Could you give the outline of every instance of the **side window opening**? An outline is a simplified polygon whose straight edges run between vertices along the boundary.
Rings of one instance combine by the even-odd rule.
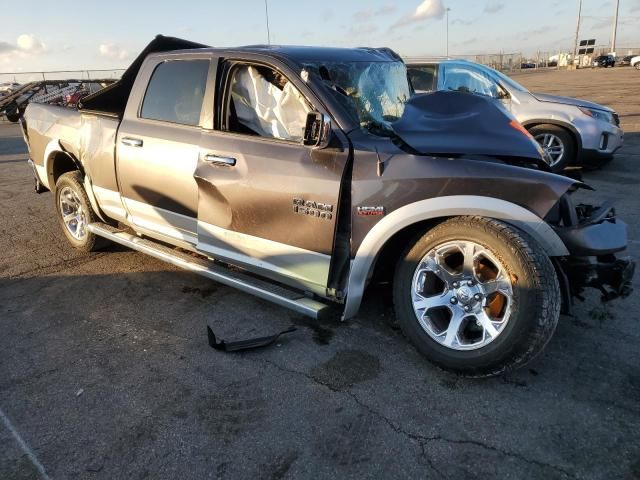
[[[418,67],[412,67],[408,68],[408,74],[413,87],[416,92],[430,92],[434,90],[435,71],[436,67],[433,65],[425,65]]]
[[[457,91],[478,94],[498,98],[499,94],[498,85],[487,75],[483,72],[463,66],[444,64],[438,79],[439,83],[439,90]]]
[[[140,115],[143,118],[157,120],[186,125],[195,126],[199,125],[209,66],[209,60],[177,60],[162,62],[157,66],[152,75],[145,94]]]
[[[302,142],[307,115],[312,109],[304,97],[287,78],[278,72],[268,67],[251,65],[240,65],[233,68],[230,74],[230,95],[227,100],[228,110],[227,130],[231,132],[298,142]]]

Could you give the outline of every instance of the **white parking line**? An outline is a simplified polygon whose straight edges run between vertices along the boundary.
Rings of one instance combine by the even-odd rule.
[[[19,445],[22,450],[27,456],[37,470],[40,474],[41,478],[45,480],[51,480],[46,472],[44,467],[37,458],[34,452],[29,446],[22,438],[19,433],[12,424],[9,419],[0,408],[0,417],[7,428],[11,433]]]

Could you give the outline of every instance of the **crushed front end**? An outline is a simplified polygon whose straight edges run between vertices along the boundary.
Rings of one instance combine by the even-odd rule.
[[[629,296],[632,291],[632,280],[635,269],[635,262],[628,256],[619,255],[627,248],[627,224],[616,217],[616,210],[609,201],[599,206],[575,203],[572,196],[579,187],[586,188],[583,184],[575,184],[558,202],[549,212],[545,219],[554,229],[564,243],[571,255],[555,259],[555,266],[564,289],[563,313],[569,313],[573,297],[583,300],[583,292],[588,287],[600,290],[602,302]]]

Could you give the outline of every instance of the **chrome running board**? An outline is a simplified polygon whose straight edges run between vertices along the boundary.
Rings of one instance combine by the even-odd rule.
[[[139,237],[102,223],[93,223],[88,226],[88,230],[97,235],[132,249],[208,278],[284,307],[306,316],[316,319],[329,312],[330,306],[308,297],[302,293],[249,275],[245,273],[227,268],[203,257],[197,257],[147,239]]]

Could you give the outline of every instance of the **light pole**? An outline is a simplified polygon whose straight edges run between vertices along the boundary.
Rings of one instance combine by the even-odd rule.
[[[582,0],[579,0],[578,16],[577,21],[575,40],[574,48],[574,52],[573,56],[572,61],[575,64],[576,59],[578,51],[578,43],[581,18]]]
[[[619,0],[615,0],[615,11],[612,29],[611,46],[611,53],[615,55],[616,49],[616,38],[618,22],[619,6]]]
[[[447,7],[445,11],[446,15],[446,56],[448,59],[449,55],[449,12],[452,8]]]
[[[270,39],[270,32],[269,21],[268,4],[268,0],[264,0],[265,9],[266,25],[268,40],[268,45],[270,45],[271,44]]]

